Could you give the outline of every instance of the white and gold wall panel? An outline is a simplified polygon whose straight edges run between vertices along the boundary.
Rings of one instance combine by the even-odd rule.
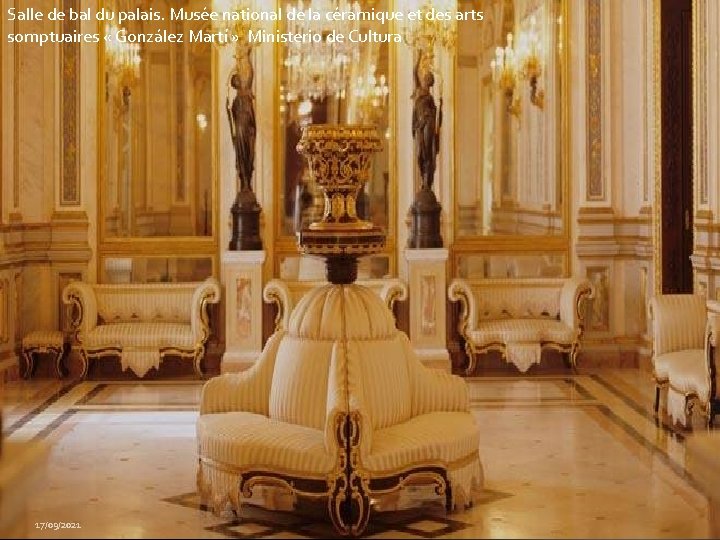
[[[720,5],[712,0],[694,0],[693,5],[694,103],[694,117],[695,121],[693,165],[694,189],[694,252],[692,258],[696,290],[705,290],[710,298],[717,298],[720,291],[720,208],[720,158],[717,150],[720,145],[720,59],[717,54],[720,43]]]

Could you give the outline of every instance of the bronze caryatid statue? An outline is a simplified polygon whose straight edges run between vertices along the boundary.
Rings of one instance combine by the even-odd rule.
[[[440,145],[440,130],[442,123],[442,111],[443,103],[441,98],[438,107],[432,94],[432,88],[435,81],[431,63],[424,62],[426,53],[420,50],[414,69],[415,88],[412,97],[414,101],[412,120],[412,129],[419,172],[421,180],[421,188],[416,192],[414,201],[410,210],[412,216],[408,247],[413,248],[436,248],[444,246],[440,231],[440,219],[441,207],[432,189]]]
[[[262,242],[259,232],[259,219],[261,209],[252,188],[252,179],[254,171],[256,134],[257,130],[253,89],[254,71],[250,55],[251,47],[245,47],[236,54],[237,67],[230,79],[230,85],[236,92],[231,104],[227,97],[226,108],[236,160],[236,169],[239,182],[239,187],[236,198],[231,210],[233,218],[232,234],[229,250],[262,250]]]
[[[236,93],[231,105],[226,101],[226,107],[236,158],[236,167],[240,183],[240,190],[252,189],[251,181],[254,168],[256,132],[256,125],[254,101],[254,97],[252,88],[254,75],[252,64],[248,61],[248,74],[242,78],[238,72],[232,74],[230,84]]]
[[[412,122],[412,129],[423,190],[431,190],[433,185],[437,156],[439,152],[440,130],[442,123],[442,109],[443,103],[441,97],[439,109],[436,105],[431,90],[434,83],[434,75],[431,69],[426,69],[424,73],[420,74],[422,54],[419,54],[414,70],[415,89],[413,96],[414,102]]]

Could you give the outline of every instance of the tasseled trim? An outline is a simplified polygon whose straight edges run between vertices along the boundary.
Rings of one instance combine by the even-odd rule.
[[[453,510],[466,508],[471,505],[477,503],[480,499],[484,482],[484,475],[479,453],[471,462],[463,466],[453,469],[447,471],[449,481],[452,492],[451,506]]]
[[[220,514],[229,509],[234,510],[238,516],[242,516],[242,507],[246,504],[261,506],[269,510],[278,511],[290,511],[294,509],[295,503],[295,497],[284,488],[269,486],[255,486],[252,498],[244,498],[239,492],[240,474],[219,470],[206,464],[200,463],[198,467],[197,478],[198,491],[202,503],[208,505],[216,514]]]
[[[671,388],[668,388],[667,395],[667,411],[673,423],[679,423],[685,426],[687,421],[686,398],[684,394],[677,392]]]
[[[208,505],[216,514],[220,514],[229,507],[239,513],[241,509],[241,503],[238,496],[239,475],[219,470],[207,465],[200,463],[198,467],[197,476],[197,482],[198,492],[202,503]]]

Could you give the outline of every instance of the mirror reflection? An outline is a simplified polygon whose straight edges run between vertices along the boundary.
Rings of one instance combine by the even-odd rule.
[[[566,255],[557,253],[537,254],[506,253],[493,255],[471,254],[459,256],[457,264],[458,276],[465,279],[508,278],[564,277],[566,265]]]
[[[211,120],[212,93],[211,74],[211,43],[145,43],[140,47],[110,39],[104,50],[105,78],[104,120],[102,133],[104,145],[102,210],[105,237],[211,236],[213,219]],[[163,31],[188,34],[189,30],[199,31],[202,22],[170,21],[169,8],[178,4],[169,0],[151,0],[152,8],[162,14],[164,21],[132,21],[124,23],[126,31],[136,33]],[[204,4],[199,0],[191,0],[187,9],[202,9]],[[112,35],[123,28],[110,28]],[[124,55],[123,62],[116,61]],[[129,55],[133,62],[126,62]]]
[[[101,283],[146,283],[169,282],[188,282],[201,281],[212,275],[212,257],[144,257],[130,256],[126,257],[114,256],[104,258],[102,262],[102,270]]]
[[[292,236],[306,224],[317,220],[322,216],[323,202],[321,191],[312,183],[304,158],[295,150],[305,125],[322,123],[375,124],[384,142],[384,149],[374,157],[372,177],[357,200],[357,213],[361,219],[370,219],[375,225],[389,229],[389,156],[390,130],[388,102],[391,90],[388,78],[389,70],[389,47],[387,43],[346,43],[290,44],[280,46],[280,153],[279,230],[281,236]],[[354,26],[360,31],[387,32],[378,21],[358,22],[312,22],[313,30],[327,35],[334,30],[348,35]],[[388,0],[365,0],[358,3],[361,9],[388,10]],[[295,27],[303,23],[294,20]],[[295,28],[296,32],[303,32],[303,28]],[[323,23],[328,27],[318,29]]]
[[[494,0],[482,25],[459,22],[457,90],[456,108],[463,113],[456,116],[457,200],[457,236],[518,235],[555,235],[563,233],[561,149],[565,135],[562,131],[563,74],[563,13],[561,0]]]

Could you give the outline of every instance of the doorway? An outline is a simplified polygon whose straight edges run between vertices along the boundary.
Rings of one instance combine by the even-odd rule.
[[[691,258],[693,247],[693,230],[692,155],[693,142],[692,71],[692,9],[691,0],[661,0],[661,14],[660,50],[661,58],[661,116],[662,126],[661,145],[662,149],[661,182],[662,205],[661,244],[662,293],[691,293],[693,289],[693,276]]]

